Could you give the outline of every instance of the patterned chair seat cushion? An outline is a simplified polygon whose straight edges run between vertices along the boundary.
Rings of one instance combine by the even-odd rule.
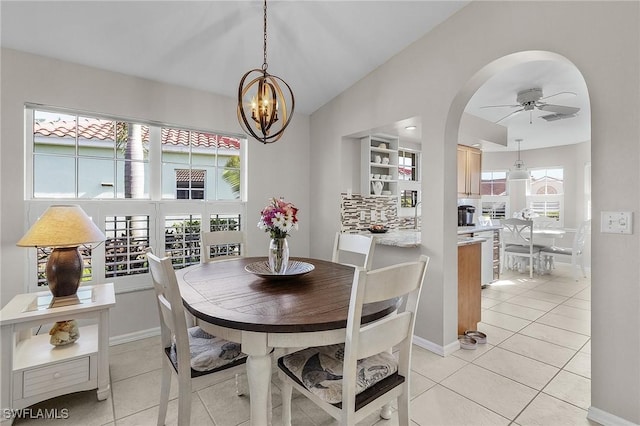
[[[308,348],[291,354],[286,355],[279,360],[278,364],[289,376],[294,378],[308,390],[330,404],[337,404],[342,402],[342,383],[344,348],[344,344]],[[356,396],[387,378],[397,373],[398,363],[392,354],[384,352],[361,360],[357,361],[357,371]]]
[[[241,352],[241,345],[209,334],[197,326],[188,329],[189,343],[190,343],[191,367],[194,372],[206,372],[225,367],[230,367],[246,361],[246,354]],[[177,357],[175,341],[167,352],[172,363],[177,371]]]
[[[505,249],[505,252],[516,253],[529,254],[530,251],[529,246],[515,245],[507,245]],[[533,253],[537,253],[544,247],[542,246],[534,245],[533,248]]]
[[[555,246],[551,246],[549,247],[545,247],[545,248],[540,251],[550,254],[566,255],[571,256],[573,252],[572,248],[559,247]],[[576,253],[580,255],[581,252]]]

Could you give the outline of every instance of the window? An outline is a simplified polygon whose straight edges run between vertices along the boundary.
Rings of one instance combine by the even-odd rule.
[[[235,200],[240,198],[240,164],[240,144],[239,139],[211,133],[193,131],[176,128],[161,128],[163,195],[164,199],[203,199],[211,201],[216,200]]]
[[[129,198],[139,199],[149,198],[148,148],[149,136],[149,127],[140,123],[63,113],[34,110],[33,115],[33,198],[100,199]]]
[[[507,171],[490,171],[484,172],[484,170],[481,174],[481,186],[480,190],[483,197],[485,195],[490,196],[502,196],[507,195]]]
[[[402,190],[400,194],[400,207],[406,207],[410,208],[415,207],[418,200],[418,191],[412,190]]]
[[[194,170],[176,169],[176,199],[205,199],[204,193],[205,183],[205,178],[206,170]]]
[[[148,273],[148,265],[146,260],[145,251],[150,246],[149,235],[149,216],[108,216],[105,220],[105,236],[107,237],[105,243],[105,277],[108,278]]]
[[[480,185],[482,216],[488,217],[492,219],[502,219],[506,218],[509,204],[509,200],[507,188],[507,171],[481,171],[481,181]]]
[[[420,181],[418,166],[419,162],[419,152],[411,151],[404,149],[400,148],[398,152],[399,159],[398,176],[398,180],[411,181]]]
[[[563,186],[563,168],[557,168],[555,169],[537,169],[531,170],[531,193],[539,195],[558,194],[563,194],[564,191]]]
[[[539,215],[555,219],[562,226],[563,220],[564,182],[563,168],[546,168],[542,169],[531,169],[530,195],[527,196],[527,203],[530,209]]]
[[[216,215],[210,215],[210,231],[220,231],[229,230],[233,231],[237,230],[241,230],[241,219],[240,215]],[[222,245],[210,246],[211,257],[228,256],[237,256],[241,254],[239,245],[233,244],[226,244]]]
[[[165,251],[171,255],[173,264],[175,269],[183,268],[200,262],[200,243],[201,217],[198,215],[184,215],[180,216],[169,216],[165,217]]]
[[[507,201],[486,201],[482,200],[482,216],[488,217],[492,219],[502,219],[506,218],[507,205]]]
[[[152,247],[157,254],[171,253],[176,268],[200,262],[200,227],[204,217],[209,219],[211,229],[240,229],[240,220],[245,213],[244,160],[246,153],[246,138],[231,135],[96,114],[30,105],[25,108],[27,144],[25,168],[27,172],[25,199],[28,223],[32,224],[53,203],[69,202],[80,205],[105,234],[106,242],[88,247],[80,247],[84,260],[83,282],[114,282],[117,292],[151,287],[145,250]],[[29,288],[46,285],[45,267],[50,249],[37,249],[29,252]],[[239,247],[214,247],[217,256],[237,253]]]

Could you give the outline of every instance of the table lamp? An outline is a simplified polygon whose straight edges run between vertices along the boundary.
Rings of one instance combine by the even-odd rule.
[[[83,264],[82,257],[78,249],[80,245],[105,241],[106,237],[81,208],[77,205],[52,205],[38,219],[16,245],[23,247],[52,247],[53,250],[46,264],[46,277],[49,288],[54,297],[62,297],[75,295],[80,283],[83,271]]]

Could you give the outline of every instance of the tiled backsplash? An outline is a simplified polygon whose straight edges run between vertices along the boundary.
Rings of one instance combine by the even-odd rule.
[[[352,194],[349,198],[346,193],[341,193],[341,232],[353,232],[363,230],[368,228],[373,224],[382,224],[392,229],[399,228],[408,228],[413,227],[414,217],[405,217],[399,218],[397,212],[397,199],[392,197],[386,197],[364,196],[357,194]],[[372,221],[372,211],[375,216]]]

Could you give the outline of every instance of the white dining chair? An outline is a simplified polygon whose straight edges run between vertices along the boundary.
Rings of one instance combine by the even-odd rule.
[[[572,268],[572,276],[574,280],[578,281],[578,264],[584,278],[586,275],[584,264],[584,248],[587,234],[590,232],[591,222],[592,221],[588,220],[581,223],[575,235],[572,244],[571,248],[554,246],[545,247],[540,250],[542,254],[553,256],[563,256],[570,257]]]
[[[291,426],[291,398],[293,387],[344,425],[353,425],[367,416],[395,400],[398,407],[399,425],[406,426],[410,423],[409,400],[412,340],[418,304],[429,260],[424,254],[418,261],[404,263],[370,271],[358,267],[354,276],[348,314],[345,343],[326,346],[311,347],[278,358],[278,373],[282,382],[283,422],[285,426]],[[398,311],[383,318],[362,324],[363,305],[402,297],[407,302]],[[395,357],[388,349],[393,346],[398,351]]]
[[[542,215],[532,218],[533,224],[534,229],[551,229],[558,228],[560,223],[557,219]]]
[[[205,263],[217,260],[226,259],[230,257],[244,257],[248,256],[247,251],[246,234],[244,231],[230,230],[222,231],[205,231],[201,233],[201,262]]]
[[[539,262],[539,256],[542,246],[535,245],[533,241],[533,221],[513,218],[502,220],[503,229],[501,239],[502,252],[501,273],[505,263],[508,268],[522,270],[522,259],[528,259],[529,277],[532,278],[534,269]]]
[[[235,367],[244,369],[246,355],[241,352],[241,345],[210,335],[197,326],[188,328],[181,295],[170,257],[159,258],[147,250],[147,256],[159,312],[163,358],[159,410],[157,424],[164,426],[168,405],[172,373],[178,376],[178,425],[186,426],[190,424],[192,390],[192,382],[203,381],[212,374]],[[236,390],[239,395],[238,374],[239,370],[236,374]]]
[[[338,263],[343,263],[351,265],[364,267],[366,270],[370,270],[372,265],[374,249],[375,249],[375,241],[374,237],[357,234],[352,234],[337,232],[334,241],[332,257],[332,261]],[[348,256],[352,256],[352,254],[358,255],[360,262],[348,262],[350,263],[341,262],[341,260]]]

